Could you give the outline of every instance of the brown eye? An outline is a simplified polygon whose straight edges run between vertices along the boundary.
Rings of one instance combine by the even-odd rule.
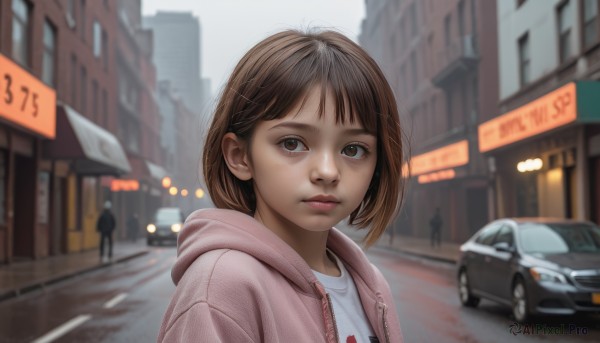
[[[360,159],[364,157],[364,156],[367,152],[366,148],[363,147],[359,145],[353,144],[355,145],[349,145],[345,147],[342,151],[343,154],[349,157],[356,159]]]
[[[344,148],[344,151],[347,156],[354,157],[358,152],[358,148],[355,146],[349,146]]]
[[[297,152],[301,151],[306,150],[305,146],[304,145],[300,140],[292,138],[289,138],[282,140],[279,144],[284,150],[292,152]]]
[[[284,148],[288,150],[295,150],[298,146],[298,141],[294,139],[288,139],[283,142],[283,144]]]

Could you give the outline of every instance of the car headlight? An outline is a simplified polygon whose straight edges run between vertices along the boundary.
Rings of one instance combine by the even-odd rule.
[[[544,268],[540,267],[534,267],[529,270],[533,278],[538,282],[552,282],[562,284],[566,284],[568,283],[564,275],[560,273]]]
[[[149,224],[147,227],[147,231],[150,233],[154,233],[156,230],[156,226],[153,224]]]
[[[171,227],[172,232],[177,233],[181,230],[181,224],[177,223],[178,224],[172,224]]]

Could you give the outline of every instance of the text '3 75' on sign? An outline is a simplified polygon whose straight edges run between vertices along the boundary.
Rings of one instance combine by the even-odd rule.
[[[27,129],[43,136],[51,139],[55,138],[56,132],[56,92],[10,59],[0,53],[0,118]]]

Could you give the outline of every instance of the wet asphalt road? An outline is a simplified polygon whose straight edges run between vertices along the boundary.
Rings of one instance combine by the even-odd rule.
[[[0,303],[0,342],[106,342],[155,342],[163,314],[168,304],[174,288],[170,278],[170,269],[175,259],[175,247],[157,247],[145,256],[114,265],[55,285],[39,292],[29,294]],[[368,254],[370,258],[382,271],[391,285],[403,332],[406,342],[600,342],[600,316],[540,317],[535,324],[553,326],[574,324],[578,327],[587,329],[587,335],[512,335],[510,331],[510,311],[491,302],[483,301],[477,309],[462,308],[459,303],[454,280],[454,266],[446,263],[421,259],[382,250],[371,249]]]
[[[476,309],[462,307],[458,297],[455,279],[455,265],[443,262],[438,262],[382,250],[373,250],[368,254],[371,261],[378,266],[390,284],[392,290],[404,337],[406,342],[469,342],[496,343],[513,342],[600,342],[600,315],[583,315],[556,317],[538,317],[528,328],[539,329],[537,334],[511,333],[511,324],[515,333],[519,328],[511,318],[511,310],[484,299]],[[546,329],[564,326],[568,328],[570,323],[588,334],[573,335],[559,334],[540,334],[545,326]],[[521,326],[522,332],[526,329]]]
[[[143,256],[96,271],[52,286],[43,291],[29,294],[0,303],[0,342],[31,342],[43,337],[57,328],[74,325],[74,327],[55,340],[39,341],[47,342],[155,342],[163,315],[174,289],[170,276],[170,269],[175,259],[176,252],[174,247],[160,247]]]

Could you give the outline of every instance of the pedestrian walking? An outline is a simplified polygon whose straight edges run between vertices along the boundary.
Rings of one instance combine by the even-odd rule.
[[[432,217],[429,222],[431,233],[430,231],[430,235],[431,247],[435,247],[436,243],[438,247],[441,247],[441,226],[442,228],[443,223],[440,212],[440,209],[441,208],[437,207],[435,213]]]
[[[159,342],[394,342],[402,342],[400,327],[389,286],[379,270],[369,262],[361,248],[333,226],[349,215],[349,225],[368,229],[364,244],[371,246],[380,238],[397,213],[402,192],[402,137],[397,104],[390,86],[374,60],[352,40],[335,31],[305,32],[289,30],[267,37],[248,51],[234,69],[216,107],[203,150],[203,172],[208,190],[216,208],[198,210],[188,217],[178,239],[178,256],[171,274],[176,288],[159,332]]]
[[[114,216],[111,211],[112,204],[109,200],[104,203],[104,209],[97,221],[97,230],[100,234],[100,258],[103,259],[104,257],[104,252],[105,242],[109,243],[108,244],[108,259],[112,258],[113,249],[113,245],[112,234],[116,226],[116,222]]]
[[[127,222],[127,231],[128,239],[132,242],[136,242],[138,237],[139,231],[139,222],[138,215],[135,211],[129,218]]]

